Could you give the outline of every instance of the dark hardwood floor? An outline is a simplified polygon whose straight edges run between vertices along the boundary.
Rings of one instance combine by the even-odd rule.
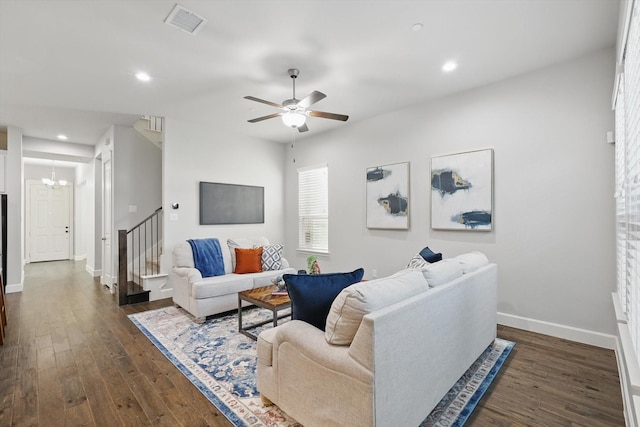
[[[127,314],[173,304],[170,299],[118,308],[116,297],[85,272],[83,262],[61,261],[27,264],[23,293],[7,295],[8,326],[5,344],[0,347],[0,426],[143,426],[147,425],[188,426],[232,426],[151,343],[127,318]],[[614,352],[506,327],[499,327],[499,336],[518,342],[507,362],[468,422],[468,426],[624,426],[621,397]]]

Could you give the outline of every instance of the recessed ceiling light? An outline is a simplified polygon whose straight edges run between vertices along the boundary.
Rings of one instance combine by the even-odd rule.
[[[67,140],[68,138],[67,136],[63,134],[59,134],[58,136],[57,134],[57,138],[61,140]]]
[[[139,80],[145,82],[147,82],[151,80],[151,78],[147,73],[143,72],[139,72],[135,74],[135,77]]]
[[[442,69],[443,72],[451,72],[455,70],[458,66],[458,64],[454,61],[448,61],[443,64]]]
[[[412,31],[419,31],[423,29],[423,24],[421,23],[416,23],[412,25],[411,28]]]

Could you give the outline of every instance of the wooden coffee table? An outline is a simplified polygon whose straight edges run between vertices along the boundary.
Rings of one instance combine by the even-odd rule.
[[[278,319],[289,316],[290,314],[283,315],[278,318],[278,311],[291,307],[291,301],[288,295],[271,295],[277,288],[274,284],[273,286],[262,287],[244,291],[238,293],[238,328],[239,332],[256,341],[258,337],[247,330],[273,321],[273,327],[277,326]],[[273,318],[259,323],[248,325],[243,325],[242,306],[242,301],[248,302],[265,309],[271,310],[273,314]]]

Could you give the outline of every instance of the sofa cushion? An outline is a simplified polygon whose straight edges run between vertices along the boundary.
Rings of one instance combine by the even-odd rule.
[[[277,244],[273,245],[269,245],[263,246],[262,259],[262,271],[268,271],[279,270],[282,268],[282,264],[283,244]]]
[[[265,246],[270,244],[266,237],[252,237],[250,238],[244,238],[228,239],[227,244],[231,257],[231,272],[234,272],[236,267],[235,248],[253,248]]]
[[[321,330],[325,330],[326,319],[334,299],[344,288],[354,283],[360,282],[364,273],[364,269],[360,268],[348,273],[333,273],[306,275],[284,274],[283,278],[286,284],[292,304],[292,319],[302,320],[316,327]]]
[[[194,260],[191,246],[186,240],[176,244],[173,251],[173,265],[176,267],[180,267],[195,268]]]
[[[424,247],[419,254],[428,262],[430,263],[434,263],[442,260],[442,254],[440,253],[435,253],[428,247]]]
[[[463,275],[463,269],[461,264],[455,259],[446,259],[436,263],[430,264],[422,269],[422,272],[429,286],[433,287],[442,285],[451,281]]]
[[[421,271],[413,269],[400,271],[388,277],[354,284],[342,290],[332,303],[330,311],[326,321],[325,338],[329,344],[338,345],[350,345],[359,327],[363,317],[367,314],[417,294],[428,290],[429,286]]]
[[[461,264],[464,274],[471,273],[479,268],[489,264],[489,261],[485,254],[476,251],[463,254],[453,258]]]
[[[234,272],[238,274],[262,272],[262,256],[263,250],[262,246],[257,248],[236,248],[234,249],[236,257],[236,267]]]
[[[196,299],[205,299],[233,294],[246,290],[254,288],[254,278],[250,275],[241,275],[232,273],[221,276],[215,276],[203,279],[191,285],[191,296]]]

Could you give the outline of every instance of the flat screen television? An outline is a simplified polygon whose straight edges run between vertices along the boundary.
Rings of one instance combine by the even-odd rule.
[[[264,223],[264,187],[220,183],[204,182],[200,182],[200,225],[225,224],[245,224]]]

